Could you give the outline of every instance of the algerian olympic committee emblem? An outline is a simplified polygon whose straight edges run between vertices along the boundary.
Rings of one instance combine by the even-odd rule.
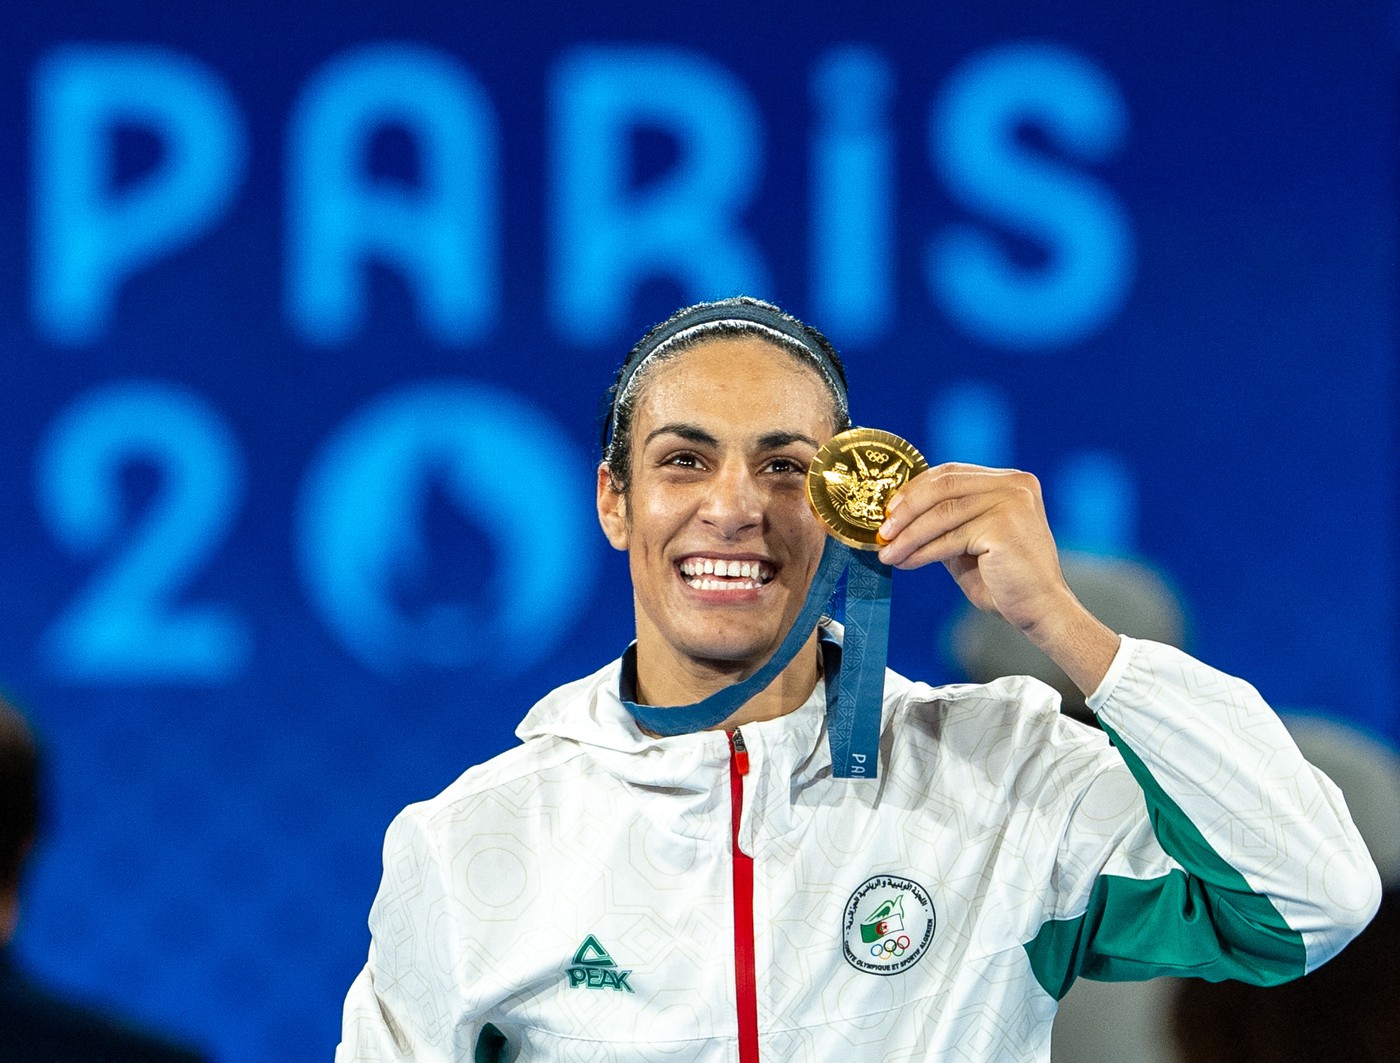
[[[843,932],[845,959],[859,971],[880,975],[894,975],[908,969],[924,955],[933,939],[936,923],[935,911],[927,891],[917,883],[907,878],[891,875],[877,875],[867,880],[852,893],[845,910]]]

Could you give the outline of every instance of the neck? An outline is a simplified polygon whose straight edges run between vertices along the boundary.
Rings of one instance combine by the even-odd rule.
[[[695,703],[724,688],[741,681],[757,670],[757,664],[734,665],[727,662],[705,662],[682,658],[667,661],[665,653],[649,652],[640,638],[637,649],[637,695],[639,702],[651,705],[686,705]],[[783,671],[766,687],[713,729],[725,730],[786,715],[801,706],[810,696],[820,676],[820,655],[816,630]]]

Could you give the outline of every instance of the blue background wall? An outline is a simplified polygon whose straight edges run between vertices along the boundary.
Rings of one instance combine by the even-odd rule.
[[[1060,542],[1156,564],[1182,593],[1198,654],[1254,681],[1276,704],[1335,714],[1396,742],[1394,44],[1385,4],[1130,5],[1090,0],[1052,5],[803,4],[359,5],[254,1],[209,13],[173,2],[90,10],[41,2],[9,10],[0,71],[0,480],[7,520],[0,546],[0,684],[35,717],[53,753],[53,822],[34,869],[19,949],[57,982],[181,1033],[229,1062],[329,1058],[344,990],[363,961],[382,830],[395,812],[513,741],[511,729],[538,695],[614,657],[631,634],[626,571],[595,529],[591,496],[597,401],[634,336],[682,302],[744,290],[774,298],[825,329],[849,359],[855,418],[915,438],[931,458],[1019,464],[1041,475]],[[940,570],[900,577],[893,664],[932,680],[955,677],[940,641],[958,597]]]

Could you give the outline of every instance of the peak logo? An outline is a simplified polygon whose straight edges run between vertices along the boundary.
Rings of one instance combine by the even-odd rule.
[[[618,992],[635,993],[628,981],[632,970],[621,970],[594,936],[590,934],[584,940],[574,954],[571,965],[565,970],[570,988],[585,988],[597,990],[609,989]]]

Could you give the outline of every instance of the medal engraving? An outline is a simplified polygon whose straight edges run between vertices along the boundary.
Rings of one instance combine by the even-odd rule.
[[[874,550],[879,548],[876,532],[885,520],[885,508],[893,494],[913,476],[928,469],[928,464],[919,451],[902,438],[881,430],[857,427],[835,436],[820,449],[809,468],[807,480],[808,499],[816,515],[836,539],[856,548]]]

